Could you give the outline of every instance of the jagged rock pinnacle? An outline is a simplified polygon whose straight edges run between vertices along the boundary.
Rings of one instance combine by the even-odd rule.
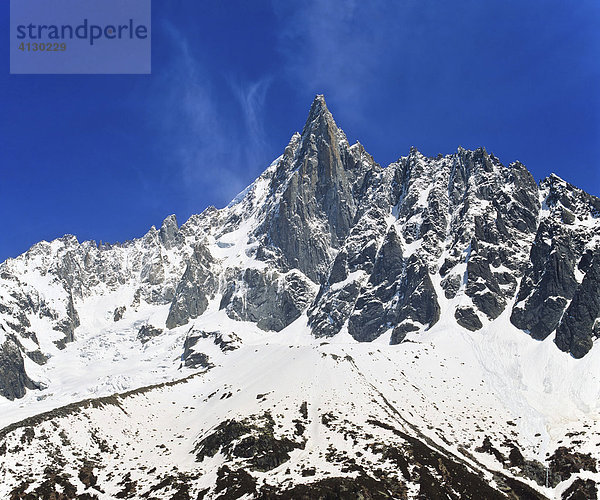
[[[311,134],[322,135],[328,132],[337,132],[338,129],[331,113],[327,107],[324,96],[322,94],[318,94],[313,101],[309,113],[307,120],[303,129],[302,136],[306,137]]]

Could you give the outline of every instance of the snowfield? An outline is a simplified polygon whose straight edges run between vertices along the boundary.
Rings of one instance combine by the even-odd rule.
[[[162,386],[97,404],[84,405],[79,410],[55,416],[33,427],[36,439],[11,455],[11,462],[1,464],[0,496],[8,496],[26,476],[35,485],[36,469],[41,477],[49,446],[55,446],[66,465],[64,471],[78,478],[80,456],[94,456],[96,477],[102,492],[75,482],[78,494],[93,492],[99,498],[114,498],[124,488],[120,481],[126,475],[140,492],[152,489],[158,478],[182,474],[197,478],[191,482],[190,497],[214,485],[219,467],[236,462],[218,453],[199,462],[195,457],[196,445],[222,422],[270,413],[277,421],[276,435],[292,434],[297,420],[303,421],[303,448],[293,450],[286,462],[270,471],[256,474],[257,484],[286,486],[304,480],[303,470],[315,468],[312,480],[343,475],[340,466],[326,457],[331,448],[374,464],[379,457],[368,448],[372,433],[384,442],[394,442],[388,430],[372,426],[369,421],[381,421],[410,435],[427,437],[441,452],[460,457],[491,481],[493,471],[510,474],[492,455],[477,450],[487,435],[507,455],[499,443],[515,442],[525,457],[543,462],[556,447],[576,444],[578,451],[599,457],[599,356],[597,348],[581,362],[557,350],[550,339],[541,343],[523,335],[506,320],[476,332],[439,326],[394,346],[377,343],[358,343],[344,334],[324,342],[311,336],[304,316],[280,333],[264,333],[250,323],[233,322],[221,311],[208,311],[191,326],[181,327],[142,346],[135,338],[135,324],[84,337],[50,360],[46,377],[53,381],[45,391],[31,391],[19,403],[2,402],[2,426],[80,400],[105,396],[139,387],[183,379],[181,383]],[[181,348],[188,330],[233,332],[244,341],[240,348],[224,353],[209,339],[202,340],[194,349],[208,354],[215,368],[198,371],[180,367]],[[575,476],[557,489],[542,487],[529,478],[521,480],[548,498],[557,498],[575,480]],[[19,447],[26,425],[7,433],[5,447]],[[322,423],[327,414],[344,422],[340,429]],[[586,473],[579,476],[599,481],[598,473]],[[300,408],[306,402],[307,417],[302,419]],[[165,316],[158,307],[149,317]],[[386,465],[391,475],[398,473],[397,467]],[[36,438],[46,435],[49,441]]]

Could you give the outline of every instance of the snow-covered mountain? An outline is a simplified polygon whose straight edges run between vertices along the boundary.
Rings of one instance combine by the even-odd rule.
[[[600,334],[600,200],[552,175],[538,185],[522,163],[505,165],[482,148],[429,159],[415,150],[382,169],[358,142],[351,146],[330,115],[322,96],[316,96],[302,134],[295,134],[281,156],[225,209],[207,209],[179,227],[173,215],[140,239],[113,245],[79,242],[73,235],[35,245],[23,255],[0,264],[0,428],[0,496],[8,498],[554,498],[596,498],[600,452],[600,348],[593,343]]]

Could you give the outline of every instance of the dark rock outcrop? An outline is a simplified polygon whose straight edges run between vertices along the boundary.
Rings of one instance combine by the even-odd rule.
[[[531,265],[522,282],[517,299],[517,304],[513,310],[511,317],[512,323],[518,327],[528,331],[532,337],[538,340],[543,340],[557,327],[568,301],[572,299],[577,287],[574,271],[577,257],[573,250],[570,235],[564,232],[563,228],[550,221],[541,223],[531,250]]]
[[[187,336],[183,346],[183,352],[181,359],[184,365],[189,368],[206,368],[211,366],[208,355],[204,353],[198,352],[193,349],[201,338],[206,338],[207,335],[202,333],[200,334]]]
[[[289,454],[295,449],[302,448],[303,444],[286,437],[275,437],[274,432],[275,423],[269,412],[254,418],[241,421],[231,420],[220,423],[213,432],[198,442],[195,447],[197,461],[201,461],[206,457],[214,456],[219,451],[230,459],[235,458],[244,459],[248,464],[250,469],[260,471],[269,471],[279,466],[289,460]]]
[[[207,309],[209,297],[214,293],[215,280],[216,278],[214,271],[210,268],[214,261],[209,251],[203,245],[197,245],[194,249],[194,251],[188,262],[187,267],[176,289],[175,296],[171,304],[165,326],[169,329],[186,324],[189,320],[199,316]]]
[[[600,251],[596,251],[590,262],[585,268],[585,277],[575,293],[572,302],[566,310],[561,322],[556,332],[555,344],[562,350],[570,353],[576,358],[580,358],[589,352],[593,344],[594,339],[600,337]]]
[[[179,246],[182,242],[179,236],[180,236],[176,217],[175,215],[171,215],[165,219],[159,231],[159,237],[162,243],[166,249],[170,249],[174,246]]]
[[[578,478],[564,491],[561,497],[562,500],[598,500],[598,492],[596,483],[590,479],[584,479]]]
[[[138,340],[143,344],[149,342],[152,338],[160,336],[163,332],[163,330],[155,327],[149,324],[141,326],[137,335]]]
[[[56,330],[64,333],[66,337],[54,343],[61,349],[65,349],[66,344],[74,341],[74,331],[80,324],[80,320],[77,312],[74,306],[72,294],[69,294],[66,310],[66,317],[60,321],[55,328]]]
[[[299,317],[308,306],[314,297],[313,284],[297,271],[291,271],[284,274],[274,271],[255,269],[246,269],[239,278],[232,280],[221,301],[220,308],[225,308],[229,317],[240,320],[255,322],[260,329],[267,330],[280,331]]]
[[[27,375],[25,371],[23,359],[18,345],[12,339],[6,339],[0,348],[0,395],[10,400],[24,397],[26,389],[35,389],[40,388]]]
[[[113,320],[116,322],[120,321],[123,317],[126,311],[126,306],[120,306],[116,308],[115,309],[113,315]]]
[[[572,474],[584,471],[597,472],[597,464],[595,459],[589,454],[573,451],[563,446],[561,446],[549,457],[549,467],[553,480],[557,484],[570,478]]]
[[[476,312],[472,307],[458,307],[455,312],[455,318],[458,324],[463,327],[471,331],[475,331],[481,329],[483,325]]]

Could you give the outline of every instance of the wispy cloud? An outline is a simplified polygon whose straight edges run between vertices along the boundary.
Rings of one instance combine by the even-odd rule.
[[[355,113],[358,117],[370,87],[377,78],[388,38],[393,25],[386,3],[377,3],[381,8],[364,9],[358,0],[350,0],[341,7],[339,3],[321,0],[308,0],[302,4],[272,3],[280,22],[277,27],[278,50],[283,62],[277,75],[263,74],[250,79],[236,73],[211,73],[211,65],[203,63],[202,48],[190,42],[186,33],[166,21],[161,25],[170,44],[169,53],[173,55],[168,67],[158,79],[158,94],[162,96],[161,126],[166,144],[162,149],[170,155],[173,173],[181,177],[190,210],[198,210],[198,199],[209,199],[219,206],[227,204],[232,197],[247,186],[269,162],[269,140],[264,121],[268,93],[275,80],[286,80],[304,99],[308,90],[312,93],[323,92],[347,114]],[[367,29],[375,25],[379,29]]]
[[[196,57],[186,37],[171,24],[165,23],[164,28],[172,45],[174,57],[168,69],[158,80],[159,94],[163,96],[161,102],[161,126],[166,144],[163,150],[173,154],[168,160],[172,163],[175,175],[180,175],[191,211],[199,210],[198,199],[212,199],[216,205],[225,205],[255,177],[257,168],[266,167],[264,156],[266,141],[263,120],[265,101],[271,78],[266,77],[254,82],[249,82],[226,75],[229,86],[230,99],[224,98],[222,83],[218,82]],[[233,108],[230,103],[238,103]]]
[[[266,96],[272,80],[271,76],[266,76],[258,81],[247,83],[230,81],[231,88],[242,110],[245,126],[246,141],[244,141],[244,145],[245,155],[250,164],[254,164],[262,158],[267,145],[267,138],[264,126],[265,102]]]

